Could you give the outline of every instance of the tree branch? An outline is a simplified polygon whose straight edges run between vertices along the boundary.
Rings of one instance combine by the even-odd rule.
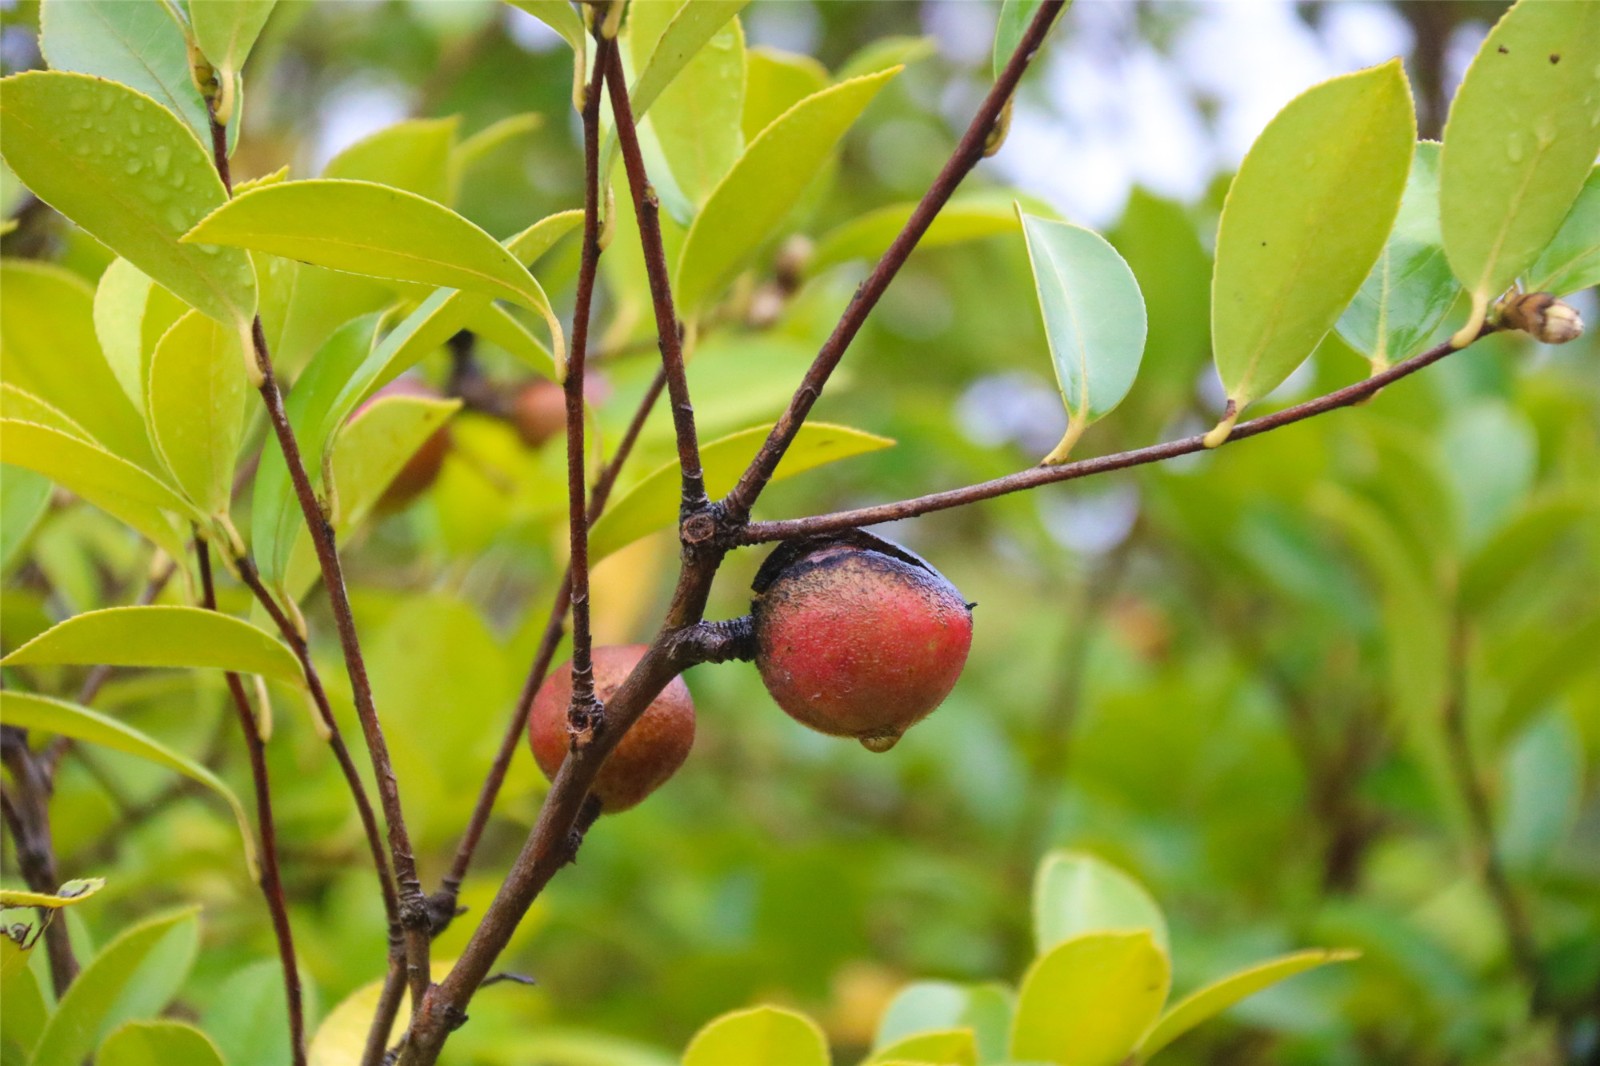
[[[276,833],[265,753],[265,743],[261,736],[258,721],[238,674],[226,671],[225,678],[247,750],[254,789],[261,848],[259,887],[266,901],[277,943],[285,987],[293,1066],[306,1066],[306,1040],[302,992],[280,870]],[[202,588],[202,606],[209,611],[217,610],[209,547],[197,534],[194,542]]]
[[[958,145],[893,242],[855,294],[835,328],[818,353],[786,409],[724,503],[727,521],[736,527],[743,523],[806,419],[835,368],[872,310],[963,179],[992,148],[990,139],[1011,100],[1018,83],[1064,5],[1062,0],[1046,0],[1032,20],[1007,64],[977,112]]]
[[[996,479],[961,488],[880,505],[796,519],[750,523],[738,533],[738,542],[745,545],[785,540],[889,522],[961,506],[1036,487],[1154,463],[1207,450],[1203,434],[1169,442],[1054,466],[1038,466]],[[1362,381],[1283,410],[1235,426],[1224,445],[1249,438],[1370,398],[1386,386],[1451,355],[1456,350],[1448,341]],[[1496,331],[1501,327],[1485,324],[1475,340]]]
[[[618,140],[632,196],[651,293],[659,343],[672,409],[682,480],[681,519],[704,509],[709,503],[705,489],[693,409],[687,385],[682,348],[682,330],[676,314],[659,221],[659,205],[645,170],[619,52],[612,48],[607,56],[606,84],[609,91]]]
[[[12,775],[15,792],[4,794],[3,812],[5,823],[11,832],[19,870],[31,891],[54,894],[60,885],[51,832],[48,806],[52,788],[27,740],[26,731],[15,727],[0,725],[0,759]],[[49,921],[43,930],[53,987],[58,998],[65,992],[78,973],[78,966],[68,936],[65,922]]]

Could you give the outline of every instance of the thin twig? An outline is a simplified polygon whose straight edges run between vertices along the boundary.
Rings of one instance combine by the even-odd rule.
[[[54,894],[60,885],[49,817],[50,782],[44,775],[38,760],[29,747],[25,731],[11,726],[0,726],[0,759],[11,773],[15,790],[4,794],[3,814],[5,823],[11,832],[19,870],[31,891]],[[78,967],[64,921],[48,921],[43,932],[54,990],[58,1000],[78,974]]]
[[[632,196],[657,327],[658,338],[672,409],[682,480],[681,518],[706,508],[707,502],[693,409],[687,385],[682,348],[682,330],[675,311],[659,219],[659,204],[645,171],[619,53],[613,48],[607,58],[606,84],[610,95],[618,140]]]
[[[307,1062],[302,992],[280,870],[276,833],[265,753],[265,743],[261,736],[258,721],[238,673],[225,672],[225,678],[247,750],[254,789],[260,842],[260,865],[259,886],[268,906],[283,972],[293,1064],[303,1066]],[[202,606],[209,611],[217,610],[209,547],[198,535],[194,542],[202,588]]]
[[[1064,5],[1063,0],[1046,0],[1033,18],[1013,54],[983,102],[958,145],[901,230],[852,299],[835,328],[818,353],[786,409],[724,503],[727,520],[736,524],[745,521],[854,337],[931,224],[965,178],[990,149],[990,139],[1021,78]]]
[[[880,505],[796,519],[748,523],[736,536],[740,544],[773,542],[889,522],[961,506],[1036,487],[1154,463],[1207,450],[1202,434],[1169,442],[1055,466],[1038,466],[996,479],[956,489]],[[1447,341],[1367,379],[1297,405],[1235,426],[1225,444],[1247,439],[1369,398],[1386,386],[1452,354],[1456,349]],[[1484,325],[1477,338],[1498,330],[1498,326]]]

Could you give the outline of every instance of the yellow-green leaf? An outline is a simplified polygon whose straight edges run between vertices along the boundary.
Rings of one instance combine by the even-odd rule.
[[[190,305],[220,321],[234,323],[241,331],[249,327],[256,308],[255,276],[246,254],[209,243],[180,243],[179,238],[227,198],[209,154],[190,128],[147,96],[120,84],[85,75],[52,71],[32,71],[5,79],[0,97],[0,147],[6,163],[33,192]]]
[[[876,209],[840,225],[820,238],[806,266],[807,276],[816,276],[841,263],[859,259],[875,262],[901,231],[916,205],[908,202]],[[1019,222],[1014,203],[1009,199],[996,199],[979,195],[953,199],[937,216],[918,242],[918,250],[945,246],[1018,230]]]
[[[693,1037],[684,1054],[682,1066],[727,1066],[733,1062],[743,1066],[827,1066],[830,1062],[825,1036],[815,1022],[800,1013],[775,1007],[763,1006],[724,1014],[706,1025]]]
[[[202,53],[226,81],[241,70],[249,53],[272,11],[277,0],[189,0],[188,11],[193,32]]]
[[[861,1066],[886,1066],[894,1062],[911,1062],[937,1064],[941,1066],[977,1066],[978,1051],[973,1031],[968,1028],[921,1033],[907,1037],[873,1052]]]
[[[555,350],[565,353],[561,328],[539,284],[511,252],[478,227],[446,207],[415,194],[365,181],[315,179],[279,183],[249,190],[213,212],[182,238],[186,242],[208,242],[254,249],[352,273],[455,288],[511,300],[544,316],[552,331]]]
[[[458,116],[436,119],[412,119],[381,129],[346,148],[329,161],[322,174],[324,178],[369,181],[404,190],[445,205],[451,203],[452,161],[459,124]]]
[[[191,312],[178,321],[160,341],[151,359],[146,407],[152,437],[176,482],[196,508],[209,515],[225,515],[229,508],[235,460],[243,434],[250,391],[239,336],[197,312]]]
[[[188,308],[127,260],[119,257],[110,264],[102,274],[94,294],[93,315],[95,331],[106,361],[124,392],[142,417],[150,356],[161,336]]]
[[[1018,1059],[1047,1061],[1062,1066],[1119,1066],[1132,1052],[1159,1015],[1170,985],[1170,964],[1148,931],[1090,933],[1061,943],[1034,963],[1022,981],[1012,1033],[1011,1056]]]
[[[656,470],[610,504],[591,530],[590,557],[596,561],[644,536],[677,523],[681,478],[676,460]],[[773,476],[776,481],[831,462],[891,446],[891,439],[838,425],[809,422],[802,427]],[[708,491],[715,497],[729,491],[768,435],[769,427],[754,427],[703,445],[701,457]]]
[[[1591,171],[1580,193],[1554,237],[1527,272],[1524,288],[1531,292],[1545,291],[1562,296],[1600,283],[1600,166]]]
[[[383,986],[383,981],[374,981],[357,989],[339,1003],[323,1018],[308,1046],[308,1066],[351,1066],[360,1062]],[[393,1027],[385,1042],[386,1046],[392,1046],[404,1032],[409,1016],[409,989],[402,996]],[[449,971],[452,962],[435,958],[430,965],[433,981],[441,980]]]
[[[0,383],[0,417],[15,421],[29,422],[57,430],[80,440],[94,444],[98,444],[87,430],[60,411],[31,393],[8,382]]]
[[[200,763],[174,751],[149,736],[97,711],[70,702],[37,695],[7,690],[0,693],[0,717],[6,724],[61,736],[108,748],[170,769],[208,788],[227,803],[238,826],[247,865],[253,879],[257,872],[256,846],[250,821],[238,797],[222,780]]]
[[[102,1044],[95,1058],[96,1066],[171,1066],[180,1062],[186,1066],[224,1066],[223,1058],[216,1046],[203,1031],[185,1023],[167,1020],[129,1021],[111,1032]]]
[[[1143,885],[1118,868],[1091,853],[1062,849],[1048,854],[1036,870],[1033,891],[1033,919],[1037,954],[1044,954],[1057,945],[1076,936],[1092,932],[1146,930],[1161,950],[1167,951],[1168,935],[1166,923],[1160,908]]]
[[[184,606],[154,605],[118,607],[81,613],[67,619],[3,657],[0,664],[12,666],[30,664],[102,665],[140,667],[212,668],[261,676],[293,684],[301,684],[300,667],[291,650],[275,637],[245,621],[216,611]]]
[[[1252,966],[1207,985],[1180,1001],[1167,1011],[1136,1049],[1138,1061],[1142,1063],[1187,1031],[1221,1013],[1251,995],[1292,976],[1326,964],[1354,959],[1359,953],[1352,951],[1311,950],[1288,955]]]
[[[775,120],[754,139],[712,193],[687,234],[677,266],[676,293],[678,312],[687,321],[703,313],[763,244],[771,238],[851,125],[886,83],[902,69],[897,67],[832,86],[806,98]]]
[[[0,907],[43,907],[49,909],[58,909],[76,904],[92,896],[105,887],[105,878],[88,878],[69,881],[60,886],[55,894],[13,890],[0,890]]]
[[[373,401],[339,430],[332,445],[332,466],[336,504],[334,519],[336,530],[343,534],[362,522],[390,483],[421,446],[461,407],[461,400],[431,399],[413,396],[384,396]]]
[[[993,74],[997,79],[1002,73],[1041,6],[1041,0],[1003,0],[997,22],[993,48]],[[1070,0],[1052,16],[1052,21],[1060,16],[1070,4]]]
[[[825,88],[830,81],[827,69],[812,56],[782,51],[768,46],[758,46],[748,50],[746,56],[746,73],[741,126],[746,141],[752,139],[773,121],[801,100]]]
[[[1476,334],[1492,301],[1532,264],[1557,231],[1594,164],[1600,140],[1600,4],[1520,1],[1501,18],[1482,44],[1454,98],[1444,133],[1440,165],[1441,227],[1449,263],[1473,299],[1473,316],[1454,339],[1459,346]]]
[[[41,474],[124,522],[177,558],[186,552],[185,540],[165,512],[172,511],[194,519],[203,518],[170,488],[141,469],[95,445],[58,429],[8,418],[0,420],[0,461]]]
[[[1219,228],[1212,292],[1213,340],[1217,370],[1236,413],[1280,384],[1317,346],[1355,294],[1383,248],[1398,209],[1412,155],[1415,129],[1410,93],[1400,62],[1396,61],[1320,83],[1290,102],[1269,124],[1247,154],[1228,192]]]

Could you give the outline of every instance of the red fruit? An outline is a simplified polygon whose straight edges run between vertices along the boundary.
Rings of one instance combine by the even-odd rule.
[[[431,487],[437,479],[452,443],[448,426],[441,426],[417,450],[385,489],[376,504],[376,511],[390,513],[402,510]],[[400,377],[384,385],[358,408],[354,415],[359,414],[378,399],[395,396],[441,399],[438,392],[416,378]]]
[[[611,813],[632,808],[671,777],[688,756],[694,739],[695,713],[689,690],[681,677],[675,677],[651,703],[603,763],[592,789],[604,812]],[[562,664],[543,682],[534,699],[529,717],[529,738],[535,760],[547,778],[553,780],[569,749],[567,717],[572,691],[571,661]],[[595,646],[592,656],[596,696],[604,703],[609,700],[647,650],[645,645]]]
[[[968,655],[972,630],[971,609],[952,584],[919,557],[889,542],[857,532],[781,548],[766,561],[757,577],[753,610],[757,665],[768,691],[783,710],[802,723],[826,734],[855,737],[871,750],[886,751],[908,728],[936,708],[954,687]]]
[[[512,422],[522,440],[529,448],[537,449],[553,438],[564,432],[566,423],[565,392],[561,386],[543,379],[535,379],[524,384],[517,390],[514,401]]]

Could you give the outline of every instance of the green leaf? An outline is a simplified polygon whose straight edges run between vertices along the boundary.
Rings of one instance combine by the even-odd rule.
[[[746,51],[746,76],[740,125],[745,141],[751,140],[773,121],[803,99],[825,88],[830,81],[827,69],[816,59],[808,55],[786,52],[766,46],[759,46]]]
[[[146,408],[152,435],[168,469],[191,503],[208,515],[225,516],[229,509],[235,460],[243,434],[250,390],[244,367],[245,354],[235,333],[197,312],[191,312],[175,324],[160,341],[151,360]]]
[[[374,981],[356,989],[330,1011],[317,1028],[308,1047],[309,1066],[351,1066],[361,1061],[368,1033],[375,1015],[383,985],[383,981]],[[408,988],[402,995],[399,1009],[385,1044],[390,1047],[403,1035],[410,1015],[410,997]],[[449,963],[434,958],[431,962],[432,980],[441,980],[449,971]]]
[[[998,79],[1004,70],[1041,5],[1041,0],[1003,0],[996,27],[993,51],[993,75]],[[1057,20],[1070,4],[1069,0],[1053,18]]]
[[[73,905],[91,897],[105,887],[105,878],[89,878],[69,881],[61,885],[55,894],[10,890],[0,890],[0,907],[41,907],[54,910]]]
[[[381,318],[376,312],[347,323],[329,338],[296,382],[285,403],[286,412],[301,447],[302,457],[314,488],[320,484],[326,447],[340,420],[333,416],[342,391],[372,351],[372,340]],[[292,546],[304,523],[304,516],[281,450],[268,447],[263,453],[253,489],[252,548],[264,580],[270,584],[280,583],[285,575]]]
[[[1236,414],[1281,383],[1317,346],[1360,287],[1383,248],[1399,206],[1413,150],[1415,123],[1409,91],[1399,60],[1320,83],[1290,102],[1268,125],[1248,153],[1230,187],[1219,225],[1212,293],[1213,343],[1217,370]]]
[[[1147,319],[1142,295],[1130,268],[1110,244],[1092,230],[1023,213],[1019,204],[1016,208],[1022,226],[1056,377],[1068,414],[1068,427],[1061,441],[1043,461],[1047,464],[1064,462],[1077,439],[1088,426],[1111,411],[1126,396],[1136,378],[1146,339]]]
[[[820,238],[806,267],[806,275],[815,277],[837,265],[854,260],[877,261],[900,232],[916,207],[914,201],[876,209],[840,225]],[[1017,211],[1012,201],[976,195],[952,200],[937,216],[918,242],[918,250],[947,246],[1003,233],[1017,232],[1019,225]]]
[[[296,657],[280,640],[245,621],[216,611],[184,606],[153,605],[106,608],[72,616],[0,659],[2,665],[45,664],[97,665],[147,667],[213,668],[260,676],[298,686],[302,677]]]
[[[74,980],[49,1020],[35,1050],[30,1066],[81,1066],[106,1034],[126,1021],[159,1013],[176,993],[195,958],[199,937],[197,907],[146,920],[125,930],[104,947]],[[7,692],[0,694],[8,710],[15,694]]]
[[[1536,3],[1520,0],[1500,20],[1485,39],[1455,95],[1444,132],[1440,166],[1441,229],[1450,264],[1473,300],[1473,314],[1454,340],[1459,347],[1477,333],[1492,301],[1532,264],[1558,231],[1600,152],[1600,5]]]
[[[440,204],[450,204],[452,197],[452,158],[456,144],[459,116],[437,119],[413,119],[384,128],[349,146],[334,157],[323,170],[323,178],[368,181],[411,192]]]
[[[1600,167],[1591,170],[1581,191],[1555,235],[1527,272],[1525,290],[1532,292],[1549,292],[1560,297],[1600,283]]]
[[[1378,261],[1338,323],[1338,333],[1352,347],[1368,356],[1376,373],[1423,350],[1449,312],[1461,291],[1445,257],[1439,228],[1438,169],[1439,145],[1425,140],[1416,145],[1410,173],[1393,228]]]
[[[0,288],[5,294],[5,313],[0,318],[0,379],[20,387],[68,417],[99,444],[128,461],[149,470],[159,469],[138,410],[129,400],[111,366],[103,356],[92,326],[94,294],[78,276],[58,266],[35,262],[7,260],[0,264]]]
[[[1037,955],[1042,955],[1062,942],[1088,932],[1146,930],[1163,953],[1168,951],[1168,930],[1161,910],[1144,886],[1118,868],[1090,853],[1059,849],[1046,856],[1037,869],[1033,889],[1033,920]]]
[[[976,1066],[979,1057],[973,1030],[964,1028],[923,1033],[906,1037],[876,1051],[863,1061],[862,1066],[877,1066],[897,1061],[933,1063],[943,1066]]]
[[[14,469],[0,476],[0,571],[7,571],[49,506],[52,489],[50,481],[41,475],[24,469]]]
[[[202,518],[175,492],[143,470],[94,445],[55,428],[9,419],[0,419],[0,453],[6,463],[39,473],[122,521],[177,558],[186,552],[185,540],[165,512],[171,511],[196,519]]]
[[[763,1006],[725,1014],[711,1021],[695,1034],[684,1053],[683,1066],[726,1066],[732,1062],[743,1066],[828,1066],[830,1060],[826,1040],[822,1031],[811,1019],[799,1013],[775,1007]]]
[[[421,196],[369,182],[328,179],[276,183],[248,191],[213,212],[183,238],[185,242],[211,242],[245,247],[352,273],[462,289],[512,301],[543,315],[550,327],[556,351],[564,359],[564,341],[560,324],[537,281],[509,250],[462,216]]]
[[[1250,996],[1294,975],[1331,963],[1354,959],[1359,953],[1351,951],[1311,950],[1288,955],[1252,966],[1214,982],[1189,995],[1168,1010],[1137,1048],[1138,1061],[1142,1063],[1180,1036]]]
[[[470,330],[481,340],[500,347],[532,371],[552,381],[559,381],[560,375],[551,352],[511,311],[496,303],[484,303],[466,308],[464,327]]]
[[[630,88],[630,102],[636,122],[642,120],[645,114],[687,66],[746,5],[750,0],[695,0],[681,3],[669,22],[658,31],[651,27],[649,56]],[[637,57],[644,41],[629,42]],[[633,9],[629,19],[641,17],[641,9]],[[667,5],[650,4],[644,6],[654,8]]]
[[[224,1061],[231,1066],[279,1066],[291,1060],[286,997],[281,962],[275,958],[263,958],[244,966],[222,980],[201,1017],[201,1026],[216,1042]],[[313,1001],[314,983],[304,982],[307,1015],[317,1016]]]
[[[848,129],[881,88],[901,69],[893,69],[839,84],[807,97],[773,122],[756,137],[712,193],[687,234],[677,266],[676,291],[678,313],[688,322],[700,315],[777,229]]]
[[[0,716],[6,724],[53,734],[105,747],[170,769],[210,789],[229,805],[239,830],[245,857],[252,879],[259,874],[254,836],[248,816],[238,798],[225,783],[202,765],[170,749],[149,736],[99,712],[65,701],[37,695],[7,690],[0,692]],[[150,608],[117,608],[125,611],[196,610],[188,608]],[[81,657],[75,661],[110,661],[97,658],[87,659]]]
[[[513,6],[531,15],[557,32],[573,50],[575,55],[572,97],[574,109],[581,112],[586,89],[585,78],[588,65],[586,48],[587,32],[582,20],[572,6],[564,0],[506,0]]]
[[[918,1034],[960,1028],[973,1031],[980,1062],[991,1063],[1006,1057],[1015,1004],[1015,994],[1008,988],[1000,984],[960,985],[936,980],[909,984],[894,997],[880,1020],[873,1045],[877,1050],[890,1047]]]
[[[1556,707],[1537,717],[1514,741],[1504,759],[1502,802],[1495,833],[1497,851],[1510,870],[1524,873],[1535,872],[1546,867],[1572,829],[1580,810],[1584,779],[1583,740],[1569,715]]]
[[[43,0],[39,10],[41,51],[50,68],[99,76],[132,88],[148,96],[182,120],[203,144],[210,144],[209,120],[203,100],[192,78],[183,30],[162,3],[121,0]]]
[[[34,71],[6,78],[0,101],[0,138],[6,163],[35,194],[192,306],[218,320],[234,323],[241,332],[249,328],[256,308],[255,274],[246,254],[207,243],[180,243],[178,239],[227,198],[202,142],[174,116],[145,95],[116,83],[80,74]]]
[[[452,193],[448,203],[453,203],[465,178],[503,149],[520,141],[528,141],[543,125],[543,116],[535,112],[526,112],[501,119],[462,139],[451,154],[451,171]]]
[[[1064,942],[1036,961],[1022,980],[1012,1034],[1011,1053],[1014,1058],[1043,1060],[1063,1066],[1116,1066],[1126,1059],[1159,1015],[1170,985],[1170,964],[1148,931],[1091,933]]]
[[[873,40],[846,59],[837,71],[836,80],[843,81],[884,70],[894,66],[907,66],[938,53],[935,38],[923,36],[898,36],[892,35]]]
[[[746,71],[744,35],[735,14],[748,0],[709,3],[702,2],[634,4],[629,10],[628,42],[636,69],[644,70],[639,85],[648,92],[671,63],[665,54],[659,64],[654,59],[664,45],[675,62],[679,53],[672,51],[690,26],[696,39],[708,24],[721,23],[680,65],[655,99],[649,122],[675,184],[693,207],[702,205],[745,147],[741,127]]]
[[[102,273],[94,295],[93,316],[95,332],[105,359],[117,381],[139,414],[143,416],[149,361],[158,340],[188,308],[127,260],[119,257]]]
[[[1589,493],[1578,491],[1560,493],[1531,500],[1517,516],[1499,528],[1465,561],[1458,584],[1458,599],[1462,610],[1470,616],[1483,614],[1503,603],[1525,574],[1544,572],[1562,540],[1574,532],[1600,520],[1600,503]]]
[[[422,445],[439,430],[461,406],[461,400],[431,399],[412,396],[385,396],[374,400],[340,429],[335,437],[332,450],[332,468],[335,490],[334,528],[342,535],[361,523],[398,473]]]
[[[7,1063],[26,1063],[46,1025],[50,1009],[36,976],[28,964],[30,949],[21,948],[8,934],[0,936],[0,1002],[4,1002],[4,1025],[0,1027],[0,1061]],[[7,922],[11,915],[2,915],[0,922]]]
[[[201,51],[225,82],[241,71],[253,46],[274,8],[276,0],[188,0],[188,11],[192,29]]]
[[[589,547],[591,560],[596,561],[659,529],[674,527],[678,517],[680,476],[676,461],[657,469],[611,503],[592,528]],[[890,439],[846,427],[809,421],[801,428],[774,475],[775,482],[821,465],[890,446]],[[715,497],[729,491],[768,435],[769,427],[755,427],[718,439],[702,447],[702,461],[707,489]]]
[[[0,415],[7,419],[32,423],[54,429],[85,442],[95,443],[93,436],[80,425],[58,410],[32,394],[10,383],[0,383]]]
[[[186,1066],[224,1066],[224,1061],[217,1047],[206,1034],[197,1028],[182,1022],[160,1020],[128,1022],[113,1031],[102,1044],[95,1058],[96,1066],[171,1066],[180,1062]],[[192,9],[198,0],[190,0]]]

